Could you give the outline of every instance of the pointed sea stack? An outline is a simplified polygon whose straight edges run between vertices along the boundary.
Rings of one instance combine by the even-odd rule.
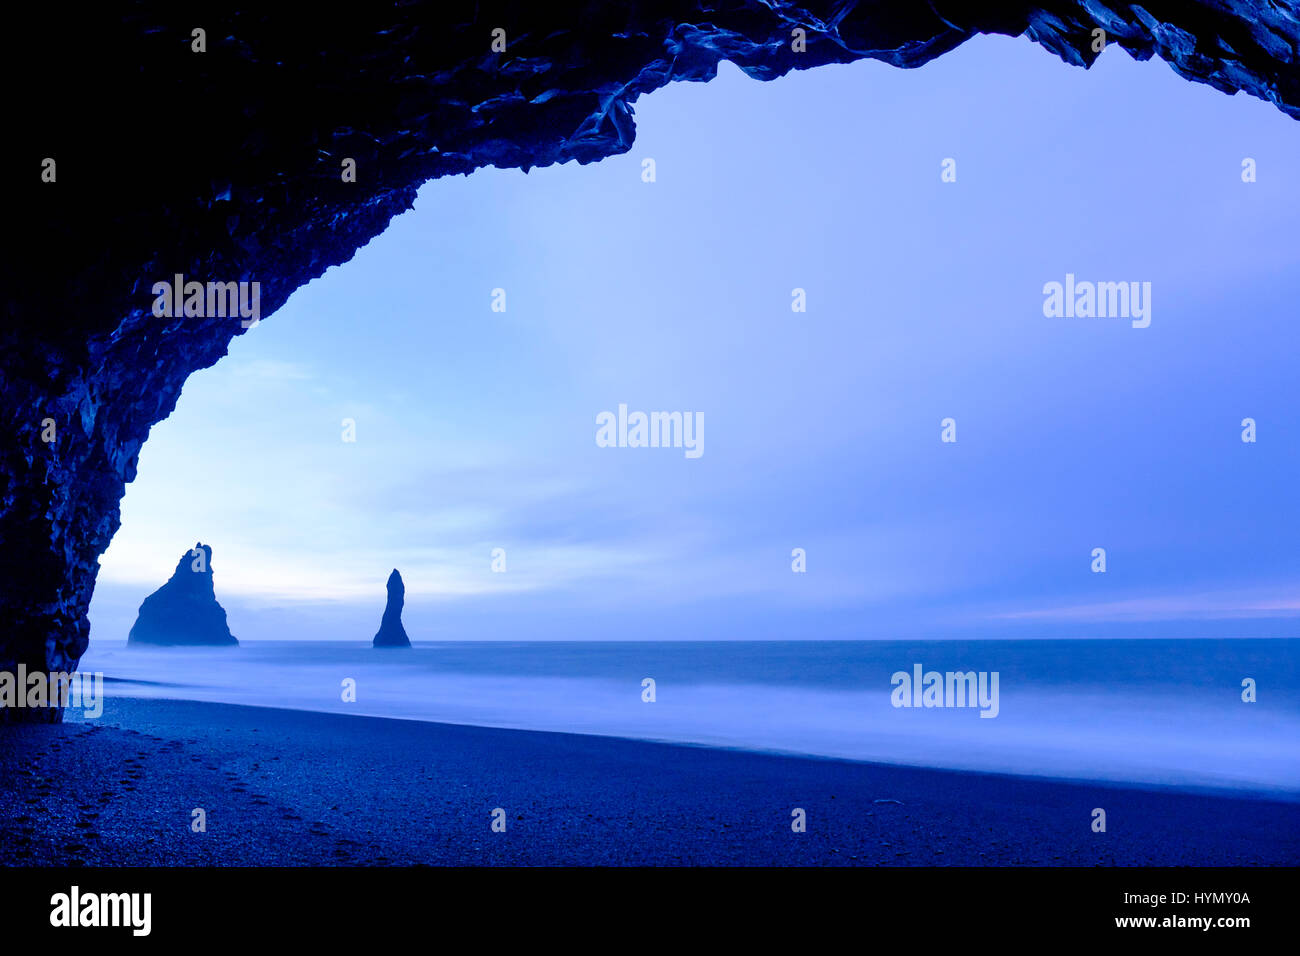
[[[211,547],[197,542],[194,549],[182,555],[175,571],[167,583],[145,599],[141,606],[137,620],[129,632],[128,645],[197,646],[238,646],[228,627],[226,613],[215,598]]]
[[[410,647],[410,642],[401,621],[401,614],[404,604],[405,588],[399,572],[394,568],[387,582],[387,602],[383,615],[380,628],[373,640],[373,647]]]

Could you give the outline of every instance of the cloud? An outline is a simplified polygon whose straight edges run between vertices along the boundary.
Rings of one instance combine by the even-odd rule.
[[[314,377],[311,371],[302,364],[271,358],[261,358],[239,361],[231,358],[228,371],[233,378],[266,382],[306,381]]]
[[[1220,620],[1288,617],[1300,615],[1300,597],[1292,596],[1300,592],[1300,587],[1293,584],[1267,593],[1254,592],[1221,592],[1217,594],[1171,595],[1135,598],[1118,601],[1081,604],[1006,612],[991,615],[994,619],[1010,621],[1146,622],[1170,620]]]

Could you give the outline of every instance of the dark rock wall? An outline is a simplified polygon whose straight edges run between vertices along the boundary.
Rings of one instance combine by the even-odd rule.
[[[1038,5],[992,0],[610,2],[359,3],[344,7],[176,3],[148,0],[72,8],[40,3],[7,9],[5,174],[8,227],[0,356],[0,665],[72,670],[90,638],[86,613],[100,556],[119,525],[118,505],[151,425],[171,413],[187,375],[223,357],[239,319],[153,318],[151,284],[177,273],[201,281],[260,281],[262,317],[277,309],[294,289],[348,258],[411,203],[422,181],[489,165],[527,168],[575,159],[587,164],[631,147],[634,99],[673,80],[708,80],[724,58],[761,81],[798,69],[868,57],[915,68],[981,32],[1025,34],[1071,64],[1091,64],[1094,26],[1139,57],[1159,56],[1186,78],[1266,99],[1300,118],[1300,32],[1296,4],[1271,0],[1155,0],[1139,5],[1066,0]],[[357,160],[357,182],[341,182],[342,158]],[[206,30],[206,53],[191,52],[191,29]],[[792,51],[791,30],[807,30],[807,52]],[[40,181],[45,157],[56,159],[54,184]],[[506,30],[506,52],[490,50],[494,28]],[[55,422],[56,440],[41,441],[47,418]]]

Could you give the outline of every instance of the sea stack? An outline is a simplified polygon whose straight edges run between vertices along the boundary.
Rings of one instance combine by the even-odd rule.
[[[194,548],[182,556],[173,574],[167,583],[145,599],[141,606],[137,620],[129,632],[128,645],[197,646],[238,646],[228,627],[226,613],[215,597],[211,547],[197,542]]]
[[[394,568],[387,582],[387,602],[383,615],[380,628],[373,640],[373,647],[410,647],[410,642],[401,621],[401,614],[404,604],[405,588],[399,572]]]

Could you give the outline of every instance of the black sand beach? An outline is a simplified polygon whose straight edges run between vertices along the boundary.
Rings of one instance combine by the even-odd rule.
[[[1293,865],[1300,861],[1300,804],[1224,795],[1140,789],[802,758],[574,735],[505,730],[188,702],[109,698],[100,721],[49,726],[0,726],[0,861],[7,865],[625,865]],[[1107,810],[1108,833],[1090,831],[1094,807]],[[791,832],[793,808],[807,813],[807,833]],[[206,810],[207,832],[191,832],[193,809]],[[492,832],[493,809],[505,809],[507,832]]]

